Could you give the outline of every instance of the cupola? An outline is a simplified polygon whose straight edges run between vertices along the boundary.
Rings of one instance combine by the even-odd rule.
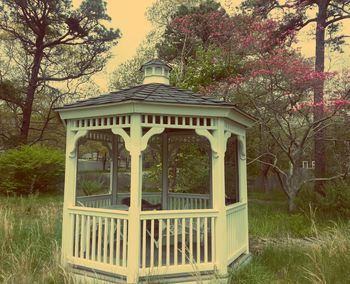
[[[154,59],[149,61],[141,66],[140,71],[143,72],[144,77],[143,80],[143,84],[158,83],[169,85],[169,80],[170,72],[172,68],[168,65],[162,61],[158,59]]]

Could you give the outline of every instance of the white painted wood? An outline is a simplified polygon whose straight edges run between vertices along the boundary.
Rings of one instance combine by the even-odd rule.
[[[128,269],[127,280],[128,283],[138,283],[138,276],[140,260],[140,232],[141,234],[140,225],[140,218],[142,187],[142,170],[141,141],[142,137],[141,118],[139,114],[133,114],[131,118],[130,137],[126,138],[123,137],[125,142],[125,146],[130,152],[131,159],[130,190],[130,197],[129,218],[130,222],[128,228],[128,240],[131,245],[128,246],[128,259],[127,265]]]
[[[158,238],[158,266],[162,266],[162,261],[163,245],[162,241],[163,237],[162,238],[163,230],[163,224],[162,220],[159,220]]]
[[[201,262],[200,258],[201,252],[200,248],[201,242],[201,237],[200,239],[201,231],[201,225],[200,227],[201,218],[197,218],[196,221],[197,228],[196,229],[196,234],[197,232],[196,239],[197,246],[196,251],[196,263],[200,263]]]
[[[115,230],[115,220],[116,219],[112,218],[110,220],[110,232],[109,247],[110,245],[109,254],[109,264],[114,264],[115,252],[114,246]]]
[[[218,121],[218,130],[214,131],[214,133],[211,139],[212,140],[211,144],[213,152],[216,152],[212,158],[212,166],[213,188],[213,208],[218,210],[218,215],[215,226],[216,235],[215,242],[215,246],[216,252],[215,259],[217,268],[219,274],[224,276],[227,275],[227,235],[225,234],[227,227],[226,221],[225,194],[225,179],[224,175],[225,171],[224,169],[226,145],[228,137],[228,135],[225,135],[224,125],[224,121],[220,118]]]
[[[238,162],[239,184],[239,190],[240,202],[247,203],[248,199],[247,194],[247,175],[246,154],[246,139],[244,135],[240,135],[242,136],[238,136],[239,140],[239,157]],[[248,225],[248,208],[247,206],[243,216],[241,217],[243,218],[242,222],[244,222],[244,227],[243,227],[246,250],[245,253],[249,253],[249,246]]]
[[[112,195],[110,194],[101,194],[103,195],[99,195],[81,196],[76,198],[78,206],[79,205],[83,205],[84,207],[101,208],[105,206],[111,205]]]
[[[118,234],[117,232],[116,250],[116,266],[120,266],[120,262],[121,252],[120,248],[121,238],[121,234]],[[126,221],[118,218],[117,220],[117,224],[116,231],[119,232],[121,232],[121,221],[124,222]],[[125,235],[124,238],[126,237]]]
[[[128,224],[126,219],[122,220],[123,226],[123,236],[122,245],[123,249],[122,256],[122,265],[123,267],[127,267],[127,260],[130,257],[129,254],[127,259],[127,248],[128,247],[130,246],[127,246],[128,237]]]
[[[236,254],[244,248],[247,249],[246,233],[247,225],[245,215],[247,211],[247,203],[236,203],[226,207],[227,225],[227,240],[228,246],[227,244],[228,254],[228,261],[233,258]]]
[[[185,233],[186,225],[186,219],[184,218],[182,218],[182,230],[181,234],[182,242],[181,256],[182,256],[181,264],[184,265],[186,264],[186,231]]]
[[[161,152],[162,166],[162,209],[170,209],[168,203],[168,196],[169,192],[168,187],[168,137],[167,133],[163,133],[161,137],[161,148],[162,154]]]
[[[146,247],[147,249],[146,238],[147,234],[146,231],[146,224],[147,220],[143,220],[141,221],[142,223],[142,266],[143,268],[146,267]]]
[[[96,223],[96,216],[93,216],[92,234],[92,241],[93,239],[92,246],[92,250],[91,257],[92,261],[95,261],[96,257],[96,232],[97,228]]]
[[[67,127],[66,171],[62,239],[62,261],[110,272],[127,276],[127,282],[136,283],[139,276],[150,274],[157,275],[193,271],[193,263],[199,271],[218,269],[219,274],[223,275],[227,274],[227,264],[243,253],[249,251],[248,242],[248,222],[246,169],[245,128],[253,124],[254,120],[239,110],[231,107],[170,105],[155,103],[128,102],[117,104],[59,111],[62,119],[68,119]],[[148,141],[153,135],[162,133],[164,128],[181,129],[192,129],[209,140],[211,147],[211,191],[209,195],[201,196],[168,193],[164,176],[167,175],[165,168],[167,157],[163,146],[163,193],[142,193],[142,152],[147,146]],[[116,192],[115,160],[112,164],[111,194],[98,196],[78,197],[76,202],[85,207],[75,207],[76,158],[76,145],[80,138],[87,135],[92,138],[110,143],[114,137],[101,132],[105,129],[111,129],[114,134],[122,136],[131,157],[131,183],[129,212],[101,208],[112,204],[126,194]],[[224,158],[227,138],[233,133],[239,137],[239,177],[240,203],[225,207]],[[141,212],[141,197],[156,204],[162,202],[164,211]],[[142,137],[142,127],[150,129]],[[152,226],[149,233],[147,222]],[[87,133],[91,130],[101,131]],[[125,131],[130,127],[130,132]]]
[[[174,222],[174,265],[176,266],[178,263],[178,219],[175,219]]]
[[[118,159],[117,161],[118,153],[118,140],[116,136],[114,135],[113,134],[112,141],[112,150],[111,152],[112,156],[111,167],[111,191],[110,189],[111,195],[111,203],[112,205],[116,204],[117,197],[118,173]]]
[[[170,219],[167,219],[166,222],[166,266],[169,266],[170,264],[170,229],[171,231],[170,224]]]
[[[62,230],[62,248],[61,261],[64,267],[66,264],[66,258],[73,255],[73,219],[69,215],[67,209],[69,206],[73,206],[75,203],[76,188],[77,166],[77,154],[75,153],[71,156],[72,147],[73,149],[73,144],[77,142],[74,140],[75,132],[71,130],[72,126],[73,126],[71,121],[67,121],[66,147],[65,176],[64,193],[63,215]],[[78,150],[74,149],[75,152]]]

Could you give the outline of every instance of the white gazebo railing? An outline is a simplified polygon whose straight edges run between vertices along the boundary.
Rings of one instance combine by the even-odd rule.
[[[177,273],[180,266],[182,272],[190,272],[194,270],[199,272],[204,271],[214,270],[215,260],[215,226],[218,212],[212,209],[204,209],[202,210],[183,210],[143,211],[140,216],[141,240],[139,275],[144,276]],[[127,264],[129,212],[118,210],[111,210],[99,208],[71,207],[68,210],[70,228],[68,242],[70,246],[69,253],[66,257],[71,264],[96,270],[125,276],[127,271]]]
[[[209,208],[209,202],[210,198],[209,194],[200,194],[180,193],[170,193],[168,194],[169,200],[169,209],[173,210],[190,209],[205,209]]]
[[[178,212],[174,210],[141,212],[141,264],[140,275],[145,276],[151,274],[155,275],[160,274],[170,274],[178,272],[180,268],[184,272],[213,270],[215,261],[215,223],[217,216],[217,211],[210,209],[204,210],[190,210]]]
[[[210,195],[208,194],[175,193],[171,192],[168,195],[168,206],[169,210],[201,209],[206,209],[210,208]],[[102,195],[97,195],[85,196],[77,197],[77,205],[88,207],[97,208],[103,208],[112,204],[112,194],[104,194]],[[153,204],[157,204],[161,203],[162,196],[160,192],[143,192],[141,198]],[[117,193],[116,196],[117,200],[116,204],[121,204],[122,200],[130,197],[130,193],[126,192],[124,193]]]
[[[95,195],[83,196],[77,197],[77,205],[94,208],[103,208],[107,206],[111,205],[111,201],[112,195],[110,194],[104,194],[100,195]]]
[[[228,263],[230,263],[240,255],[247,250],[248,246],[247,239],[248,241],[247,234],[247,203],[236,203],[226,207],[227,232],[227,241],[228,259]]]
[[[128,211],[114,211],[103,209],[76,207],[72,207],[68,209],[70,224],[70,255],[67,255],[67,260],[73,264],[89,268],[117,274],[125,275],[127,264],[127,245]]]

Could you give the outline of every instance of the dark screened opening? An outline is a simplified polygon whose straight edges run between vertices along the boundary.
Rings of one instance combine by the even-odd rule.
[[[210,145],[206,138],[197,135],[193,133],[189,134],[174,134],[169,137],[168,155],[169,159],[168,177],[169,179],[169,192],[180,192],[198,194],[209,194],[210,181],[210,171],[209,167],[210,151]]]
[[[227,147],[225,155],[225,200],[227,206],[234,203],[239,202],[239,188],[238,165],[238,145],[237,136],[232,135],[227,142]]]

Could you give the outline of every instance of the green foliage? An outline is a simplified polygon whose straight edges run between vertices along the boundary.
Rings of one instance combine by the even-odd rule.
[[[287,210],[287,201],[285,200],[285,196],[282,192],[272,193],[253,193],[249,193],[249,219],[250,233],[255,236],[264,238],[269,237],[297,237],[312,236],[310,221],[306,215],[299,212],[300,213],[289,214]]]
[[[86,196],[91,195],[103,193],[107,191],[109,189],[107,185],[108,184],[106,179],[103,175],[103,173],[95,172],[89,172],[87,173],[81,173],[78,181],[77,188],[78,192],[83,192]]]
[[[59,184],[62,180],[64,173],[64,154],[60,151],[55,149],[37,145],[25,146],[15,149],[11,149],[0,155],[0,193],[19,194],[30,194],[36,192],[51,192],[57,190]]]
[[[198,193],[207,193],[209,182],[209,167],[208,155],[201,150],[198,145],[194,144],[186,143],[182,143],[175,151],[173,160],[171,159],[169,174],[169,184],[173,191],[181,192]]]
[[[78,187],[83,191],[85,195],[92,195],[101,191],[101,189],[102,191],[104,186],[103,182],[96,180],[80,180],[79,183]]]
[[[0,283],[36,283],[40,284],[57,283],[74,283],[70,273],[62,268],[60,263],[61,255],[60,247],[61,239],[62,205],[63,196],[45,195],[30,195],[27,197],[22,197],[0,198]]]
[[[342,185],[330,184],[325,188],[326,198],[315,192],[310,188],[304,188],[300,193],[298,197],[297,203],[301,209],[306,211],[310,210],[310,207],[317,211],[315,212],[324,216],[333,217],[350,218],[350,185]]]
[[[241,64],[232,60],[228,62],[227,61],[221,49],[213,47],[206,49],[200,46],[196,52],[196,56],[188,59],[188,62],[183,71],[181,66],[176,66],[172,72],[172,76],[171,78],[178,87],[190,89],[198,91],[200,87],[204,87],[214,83],[218,80],[225,78],[228,76],[236,73],[235,69]],[[183,72],[182,76],[179,72]]]

